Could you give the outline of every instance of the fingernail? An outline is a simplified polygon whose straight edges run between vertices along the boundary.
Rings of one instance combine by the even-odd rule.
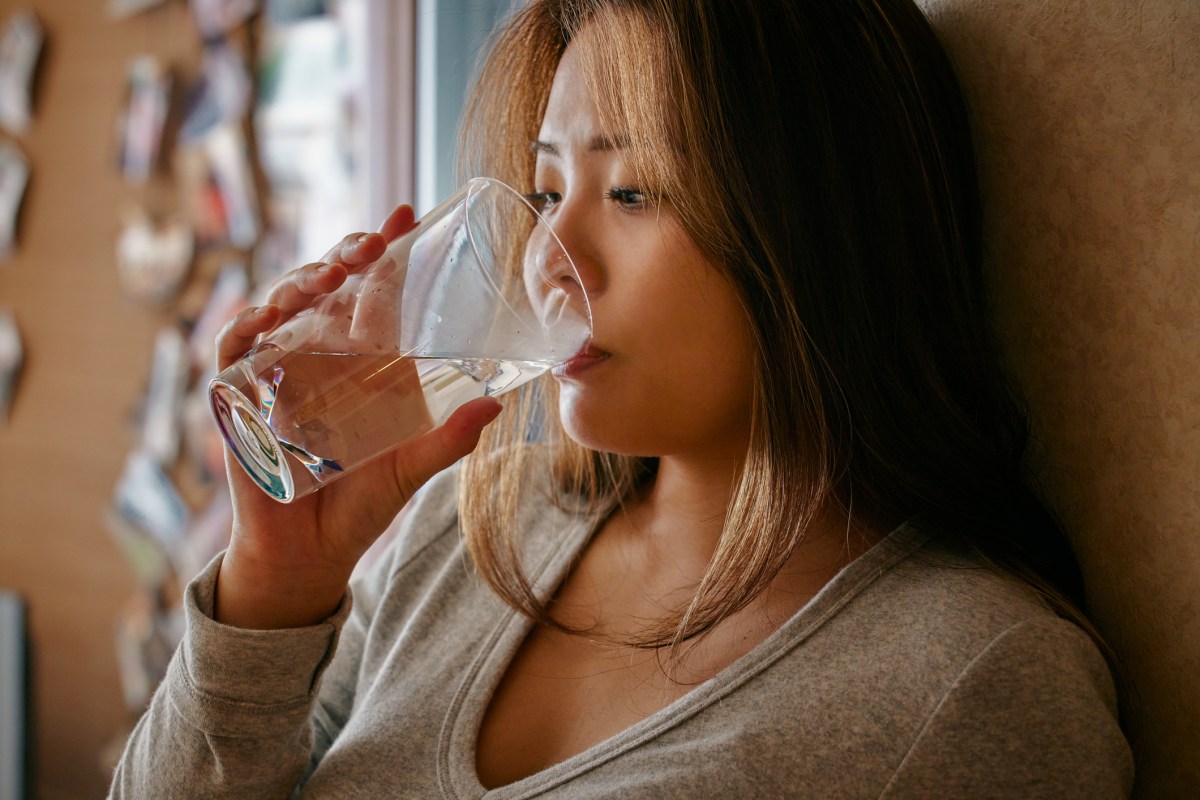
[[[327,274],[331,271],[332,267],[330,264],[323,264],[315,270],[316,274],[321,275]]]
[[[364,234],[358,238],[356,242],[360,244],[365,242],[372,234]]]

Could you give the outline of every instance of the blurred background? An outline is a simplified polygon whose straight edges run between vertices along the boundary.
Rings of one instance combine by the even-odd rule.
[[[486,34],[510,3],[501,0],[0,0],[0,798],[103,798],[113,763],[179,639],[179,589],[226,541],[230,521],[219,442],[205,403],[215,330],[283,270],[317,259],[346,233],[373,229],[401,201],[425,210],[453,188],[452,155],[463,91]]]

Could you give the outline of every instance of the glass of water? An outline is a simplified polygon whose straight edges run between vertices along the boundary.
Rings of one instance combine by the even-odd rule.
[[[226,442],[244,469],[267,494],[284,503],[306,495],[411,438],[431,429],[472,398],[501,395],[577,355],[591,337],[590,309],[576,269],[551,227],[519,192],[493,178],[474,178],[421,219],[415,229],[391,242],[379,260],[353,271],[341,287],[261,338],[248,354],[215,377],[209,387],[211,408]]]

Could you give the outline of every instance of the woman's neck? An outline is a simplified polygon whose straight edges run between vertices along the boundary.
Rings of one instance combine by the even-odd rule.
[[[661,458],[654,478],[626,503],[607,529],[645,578],[649,573],[670,577],[667,582],[675,586],[694,588],[707,570],[723,533],[740,474],[740,462],[735,459],[686,460],[678,458]],[[773,583],[773,588],[803,592],[813,590],[882,537],[879,533],[853,529],[846,515],[830,504],[811,521],[801,543]]]
[[[661,559],[696,580],[707,567],[721,535],[738,477],[739,465],[734,459],[702,461],[660,458],[654,477],[641,487],[623,506],[622,533],[634,538],[644,558]]]

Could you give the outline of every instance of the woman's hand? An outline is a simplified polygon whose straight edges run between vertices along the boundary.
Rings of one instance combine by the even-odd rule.
[[[483,427],[494,419],[501,408],[496,400],[482,397],[459,408],[443,425],[405,443],[321,490],[285,505],[266,496],[226,450],[226,465],[234,506],[233,535],[218,576],[214,616],[221,623],[250,628],[285,628],[316,623],[330,615],[339,603],[356,562],[422,484],[474,449]],[[271,288],[265,306],[245,309],[225,326],[217,340],[218,370],[222,370],[244,355],[260,334],[267,333],[342,285],[349,274],[360,270],[381,257],[389,241],[415,228],[412,207],[402,205],[386,221],[378,234],[348,236],[319,261],[288,273]]]

